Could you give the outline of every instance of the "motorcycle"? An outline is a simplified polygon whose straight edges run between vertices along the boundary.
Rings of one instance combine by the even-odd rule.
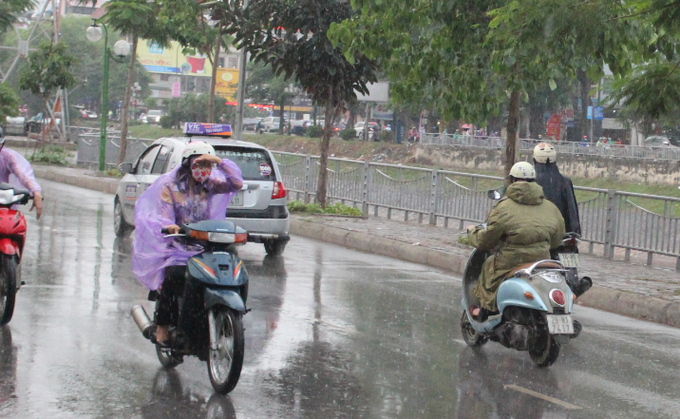
[[[552,260],[543,260],[519,266],[510,272],[500,286],[497,293],[497,301],[498,313],[491,313],[485,318],[474,318],[471,313],[471,308],[480,305],[472,291],[479,279],[484,261],[492,254],[488,251],[480,251],[475,249],[470,256],[463,275],[463,293],[462,304],[464,308],[460,323],[463,339],[468,346],[478,348],[490,340],[498,342],[505,347],[522,351],[528,351],[533,362],[540,367],[551,366],[558,358],[561,344],[566,344],[574,333],[574,326],[571,315],[574,300],[574,296],[566,281],[566,271],[560,262]]]
[[[234,246],[246,244],[248,232],[228,221],[206,220],[183,226],[178,234],[170,234],[164,229],[165,237],[174,237],[187,246],[202,246],[202,252],[187,261],[185,293],[177,297],[178,316],[173,316],[173,323],[169,329],[170,338],[168,344],[160,345],[155,340],[156,323],[151,321],[141,304],[132,308],[131,314],[144,337],[155,343],[158,358],[162,366],[169,369],[181,364],[184,356],[196,356],[207,363],[208,374],[212,385],[217,393],[226,394],[233,390],[238,383],[244,358],[244,330],[242,318],[248,311],[245,306],[247,298],[249,277],[246,268],[236,253]],[[149,299],[158,303],[156,296],[151,292]],[[183,295],[192,303],[186,304]]]
[[[28,190],[17,188],[7,183],[0,183],[0,326],[9,323],[13,315],[17,292],[22,284],[19,264],[23,255],[27,226],[24,216],[21,212],[11,208],[16,205],[24,205],[32,198]]]

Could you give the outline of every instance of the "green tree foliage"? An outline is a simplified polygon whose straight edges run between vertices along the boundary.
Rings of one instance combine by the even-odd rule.
[[[69,93],[69,103],[83,105],[98,112],[101,105],[103,66],[104,38],[97,42],[90,42],[85,35],[87,27],[92,24],[92,20],[87,17],[67,16],[62,19],[61,28],[61,42],[68,46],[68,50],[78,61],[78,66],[74,68],[74,76],[76,80],[76,86]],[[118,103],[123,101],[125,93],[125,85],[128,66],[111,59],[109,74],[109,109],[116,109]],[[149,84],[152,78],[139,62],[135,62],[135,78],[142,88],[139,96],[143,98],[150,95]],[[109,28],[109,47],[122,37],[118,31]]]
[[[221,9],[219,1],[212,9],[207,9],[202,2],[194,0],[166,0],[160,11],[159,22],[169,37],[180,43],[187,51],[196,52],[206,55],[212,66],[212,77],[209,103],[216,103],[215,98],[216,74],[219,61],[220,50],[228,48],[232,41],[231,37],[225,36],[221,25],[215,21],[221,16]],[[204,120],[215,123],[215,107],[209,107],[208,117]],[[208,14],[212,14],[212,20]]]
[[[284,108],[287,102],[294,98],[296,94],[290,91],[289,87],[291,83],[285,79],[283,75],[276,76],[271,66],[268,66],[261,62],[257,63],[249,63],[247,72],[248,76],[246,88],[246,97],[251,99],[257,103],[270,104],[278,105],[280,111],[280,115],[283,115]],[[283,134],[284,119],[280,117],[279,126],[279,134]]]
[[[109,27],[118,31],[132,39],[131,50],[123,100],[121,120],[121,134],[118,164],[122,163],[126,153],[128,125],[128,113],[133,82],[135,74],[137,45],[140,38],[150,40],[162,45],[166,45],[169,40],[167,29],[158,19],[162,4],[160,1],[134,0],[113,0],[106,5],[107,12],[102,19]]]
[[[491,117],[497,115],[501,104],[506,103],[508,111],[507,126],[506,172],[515,161],[515,136],[517,132],[521,100],[528,101],[528,92],[546,85],[554,90],[559,79],[571,79],[578,70],[587,70],[594,78],[600,75],[605,61],[615,73],[622,73],[629,69],[635,56],[626,49],[633,45],[644,45],[653,35],[644,25],[636,26],[617,19],[622,7],[620,2],[601,0],[590,2],[575,2],[571,0],[529,0],[525,1],[475,0],[459,1],[435,0],[414,4],[408,0],[355,0],[351,2],[362,14],[331,28],[331,38],[342,43],[347,54],[359,51],[379,60],[392,82],[392,95],[397,102],[424,103],[444,116],[444,120],[459,119],[482,125]]]
[[[375,81],[376,64],[361,52],[343,53],[341,45],[333,45],[327,37],[327,31],[331,26],[355,15],[348,2],[335,0],[301,0],[293,2],[286,0],[264,0],[253,2],[243,11],[241,1],[237,0],[229,3],[222,2],[223,7],[230,8],[221,15],[224,28],[233,34],[238,45],[248,51],[255,62],[264,62],[271,66],[276,75],[284,74],[286,79],[292,77],[311,97],[316,103],[325,105],[326,128],[321,147],[320,172],[315,199],[324,207],[326,202],[327,163],[330,139],[335,121],[341,110],[356,100],[355,90],[366,93],[366,83]]]
[[[16,93],[7,83],[2,83],[4,84],[0,84],[0,126],[4,126],[7,117],[16,116],[19,114],[18,108],[20,104],[18,95]]]
[[[4,0],[0,2],[0,34],[5,32],[16,22],[18,15],[31,9],[35,3],[33,0]]]
[[[29,62],[29,66],[20,74],[19,81],[19,87],[24,90],[27,90],[36,95],[39,95],[46,99],[54,91],[58,88],[71,88],[75,83],[75,79],[72,74],[72,68],[77,62],[76,58],[69,53],[67,46],[63,43],[52,44],[48,43],[44,43],[35,51],[30,53],[28,58]]]

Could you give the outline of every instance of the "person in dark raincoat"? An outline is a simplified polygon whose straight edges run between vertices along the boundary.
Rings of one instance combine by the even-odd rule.
[[[510,271],[520,265],[550,258],[550,250],[559,246],[565,234],[564,221],[557,207],[544,197],[543,190],[535,181],[535,171],[532,165],[526,162],[519,162],[512,167],[509,177],[511,183],[505,191],[505,195],[489,213],[486,227],[472,226],[468,229],[468,238],[471,245],[480,250],[488,250],[493,253],[484,263],[479,280],[473,291],[482,308],[489,312],[497,312],[496,295],[500,285]],[[472,315],[476,317],[483,313],[476,306],[472,311]]]
[[[565,226],[566,232],[572,232],[581,235],[581,228],[578,208],[572,182],[569,178],[561,174],[556,164],[556,150],[550,143],[540,143],[535,147],[533,156],[536,175],[536,183],[540,185],[543,189],[545,198],[557,206],[565,221]]]

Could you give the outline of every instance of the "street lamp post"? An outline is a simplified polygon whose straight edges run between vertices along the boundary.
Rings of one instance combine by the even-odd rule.
[[[116,57],[112,55],[108,43],[108,32],[106,26],[100,23],[99,27],[95,19],[93,25],[86,30],[86,36],[89,41],[94,42],[101,40],[103,34],[104,38],[103,74],[102,87],[101,119],[100,142],[99,170],[104,172],[105,168],[108,114],[108,92],[109,70],[109,59],[110,57],[117,61]],[[118,40],[114,46],[114,51],[115,55],[122,58],[128,55],[130,51],[130,44],[124,40]]]

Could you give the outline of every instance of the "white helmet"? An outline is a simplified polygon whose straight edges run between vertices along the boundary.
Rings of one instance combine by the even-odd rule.
[[[534,180],[536,176],[534,167],[530,163],[526,162],[518,162],[513,165],[510,171],[509,175],[517,179],[526,180]]]
[[[214,155],[216,154],[214,149],[211,145],[200,141],[192,142],[188,143],[185,149],[182,154],[182,159],[183,161],[188,158],[194,155],[201,155],[205,154]]]
[[[557,154],[555,148],[550,143],[542,142],[535,146],[533,153],[533,158],[537,161],[535,162],[543,164],[550,163],[555,163]]]

